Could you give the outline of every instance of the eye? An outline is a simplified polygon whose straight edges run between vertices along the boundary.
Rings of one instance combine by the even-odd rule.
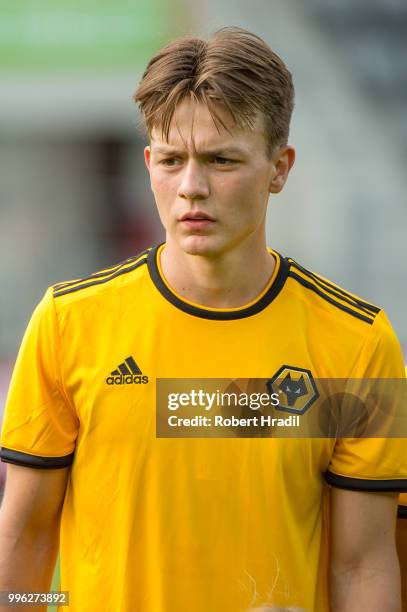
[[[211,161],[218,165],[227,165],[235,163],[235,160],[234,160],[220,156],[216,156],[212,158],[211,157]]]
[[[172,167],[178,164],[179,162],[180,161],[176,158],[165,158],[159,161],[160,164],[168,167]]]

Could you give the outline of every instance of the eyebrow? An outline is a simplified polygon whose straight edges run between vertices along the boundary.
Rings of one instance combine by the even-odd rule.
[[[232,154],[242,155],[246,152],[238,147],[228,146],[204,150],[198,152],[198,156],[218,156]],[[177,149],[172,147],[163,146],[157,145],[159,146],[153,146],[153,150],[158,153],[169,155],[182,155],[183,151]]]

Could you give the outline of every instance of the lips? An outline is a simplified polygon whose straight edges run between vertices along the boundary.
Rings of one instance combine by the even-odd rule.
[[[195,219],[187,218],[182,222],[183,227],[191,231],[201,231],[206,230],[214,225],[214,221],[212,221],[207,218],[199,218]]]
[[[187,227],[189,231],[204,231],[211,226],[216,220],[207,213],[203,211],[189,211],[184,214],[180,219],[180,221],[186,229]]]
[[[180,219],[180,221],[215,221],[215,219],[208,214],[202,211],[192,211],[185,213]]]

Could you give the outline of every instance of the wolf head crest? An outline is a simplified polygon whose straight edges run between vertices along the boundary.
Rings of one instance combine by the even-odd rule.
[[[288,406],[290,407],[294,406],[298,398],[303,396],[308,393],[307,387],[303,375],[297,380],[292,380],[290,372],[289,372],[279,385],[279,389],[286,395]]]

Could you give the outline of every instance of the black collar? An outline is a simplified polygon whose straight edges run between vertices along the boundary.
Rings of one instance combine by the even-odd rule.
[[[245,318],[259,313],[271,303],[279,293],[284,285],[289,271],[289,262],[279,254],[275,252],[278,259],[277,264],[279,267],[273,282],[265,294],[256,302],[247,307],[238,309],[224,310],[213,309],[201,306],[195,306],[183,300],[172,292],[162,278],[157,263],[158,251],[162,245],[160,244],[149,251],[147,261],[149,273],[154,284],[159,291],[168,301],[179,309],[191,315],[212,320],[229,320]]]

